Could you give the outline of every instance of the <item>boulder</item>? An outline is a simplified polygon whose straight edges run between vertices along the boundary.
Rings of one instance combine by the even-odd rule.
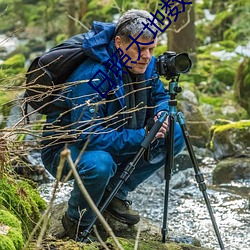
[[[195,104],[188,101],[187,101],[182,100],[180,105],[180,109],[183,114],[185,118],[185,124],[186,124],[190,139],[192,145],[198,147],[206,148],[206,146],[209,140],[209,129],[210,125],[206,119],[204,117],[199,109]]]
[[[243,157],[239,158],[233,158],[229,157],[219,162],[216,166],[213,172],[213,183],[216,184],[227,183],[234,180],[245,179],[250,179],[250,158]]]
[[[228,124],[222,124],[224,125],[217,124],[212,127],[210,135],[211,137],[209,147],[213,152],[215,160],[220,160],[227,157],[240,157],[238,156],[250,157],[250,120],[244,120],[236,122],[228,122]]]

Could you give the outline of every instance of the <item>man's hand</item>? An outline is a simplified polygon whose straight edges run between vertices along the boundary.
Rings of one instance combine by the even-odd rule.
[[[167,117],[163,123],[161,127],[157,133],[155,137],[156,138],[154,139],[165,138],[166,133],[169,131],[169,127],[168,116]],[[158,113],[157,114],[154,118],[155,122],[157,121],[163,111],[162,111]]]

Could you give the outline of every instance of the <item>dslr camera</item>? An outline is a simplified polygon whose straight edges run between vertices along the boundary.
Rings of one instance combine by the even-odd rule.
[[[188,73],[192,65],[192,61],[187,53],[184,53],[176,54],[176,52],[170,51],[167,52],[165,52],[156,59],[156,65],[157,73],[162,76],[166,77],[167,81],[168,80],[172,79],[178,76],[182,73]]]

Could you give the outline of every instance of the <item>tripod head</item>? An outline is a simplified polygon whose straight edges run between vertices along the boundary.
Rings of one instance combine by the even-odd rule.
[[[182,90],[182,89],[179,85],[178,87],[179,76],[177,76],[176,79],[174,78],[173,77],[169,83],[169,91],[168,89],[170,96],[170,100],[174,100],[177,94],[181,92]]]

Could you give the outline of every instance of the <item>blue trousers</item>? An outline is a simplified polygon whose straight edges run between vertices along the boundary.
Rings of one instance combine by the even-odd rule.
[[[96,205],[99,204],[106,189],[110,191],[116,186],[120,179],[120,176],[124,169],[130,161],[132,161],[135,155],[118,156],[112,155],[107,152],[99,150],[95,150],[93,151],[85,151],[82,155],[77,165],[77,170],[83,183]],[[165,164],[166,149],[164,147],[164,139],[158,139],[151,150],[151,160],[146,162],[142,156],[134,170],[126,182],[122,185],[117,194],[116,197],[125,200],[129,192],[133,191],[140,184]],[[80,212],[86,209],[85,213],[81,219],[81,226],[87,226],[93,221],[94,214],[80,191],[76,182],[74,182],[74,186],[68,204],[68,216],[77,222],[80,217]],[[55,150],[51,147],[42,151],[42,158],[45,168],[55,177],[60,158],[60,153],[62,149]],[[175,156],[184,149],[185,143],[179,124],[175,122],[174,151]],[[74,162],[82,150],[73,143],[68,146],[71,152],[71,156]],[[66,162],[63,171],[63,175],[67,175],[70,168]]]

